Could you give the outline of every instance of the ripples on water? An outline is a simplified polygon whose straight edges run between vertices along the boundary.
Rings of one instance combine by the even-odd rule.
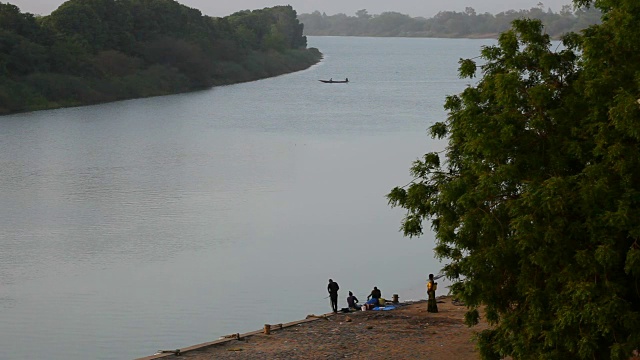
[[[324,62],[308,70],[270,79],[187,94],[0,117],[0,326],[0,359],[121,359],[149,355],[161,348],[178,348],[214,339],[224,334],[254,330],[263,324],[289,321],[329,310],[325,288],[329,276],[340,283],[343,303],[348,289],[363,297],[376,285],[386,297],[399,292],[402,299],[420,297],[425,274],[439,270],[432,255],[433,239],[429,234],[420,239],[404,239],[398,231],[402,212],[389,209],[383,196],[394,186],[407,183],[410,163],[423,153],[444,147],[425,136],[428,125],[445,117],[442,107],[445,95],[460,92],[466,84],[455,77],[458,58],[476,56],[486,40],[310,38],[309,43],[324,52]],[[350,84],[321,84],[318,78],[350,78]]]

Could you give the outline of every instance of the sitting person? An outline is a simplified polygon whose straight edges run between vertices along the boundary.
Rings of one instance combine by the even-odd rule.
[[[365,306],[366,310],[371,310],[379,306],[378,303],[378,299],[376,298],[372,298],[366,302],[364,306]]]
[[[349,291],[349,295],[347,298],[348,307],[351,308],[355,309],[359,309],[359,305],[358,304],[359,300],[355,297],[351,291]]]
[[[377,300],[381,298],[381,292],[378,288],[374,286],[374,288],[371,293],[371,294],[367,296],[368,303],[369,303],[369,299],[374,300],[375,305],[378,306],[379,304],[379,300]]]

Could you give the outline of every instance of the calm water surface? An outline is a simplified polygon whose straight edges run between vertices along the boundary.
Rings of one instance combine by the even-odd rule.
[[[456,77],[458,58],[475,56],[489,40],[465,40],[310,37],[308,43],[325,53],[324,61],[308,70],[271,79],[186,94],[0,117],[0,359],[128,359],[152,354],[159,349],[174,349],[215,339],[222,335],[259,329],[264,324],[290,321],[330,310],[325,287],[329,277],[341,285],[340,302],[343,307],[348,289],[363,299],[375,284],[386,298],[397,292],[402,299],[423,297],[425,275],[440,268],[432,254],[433,236],[429,234],[419,239],[404,239],[398,231],[403,211],[388,208],[384,195],[394,186],[408,183],[410,163],[425,152],[444,148],[426,135],[427,126],[446,117],[442,105],[446,95],[460,92],[467,84]],[[350,84],[321,84],[317,79],[342,79],[348,76]]]

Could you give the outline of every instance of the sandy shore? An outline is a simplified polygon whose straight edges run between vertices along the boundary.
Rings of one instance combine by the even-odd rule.
[[[462,323],[466,307],[453,304],[451,298],[441,297],[438,305],[439,313],[427,313],[426,301],[405,304],[392,311],[371,311],[315,317],[305,320],[284,325],[282,329],[273,329],[270,335],[266,335],[259,331],[240,335],[240,339],[224,339],[181,350],[181,355],[167,354],[149,357],[144,359],[188,359],[193,360],[216,359],[356,359],[437,359],[441,360],[468,359],[479,359],[473,340],[474,334],[486,328],[485,322],[470,328]]]

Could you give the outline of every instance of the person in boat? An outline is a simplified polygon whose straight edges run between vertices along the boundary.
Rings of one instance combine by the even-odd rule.
[[[345,78],[345,82],[349,82],[348,78]]]
[[[333,82],[332,78],[330,78],[329,82]]]

